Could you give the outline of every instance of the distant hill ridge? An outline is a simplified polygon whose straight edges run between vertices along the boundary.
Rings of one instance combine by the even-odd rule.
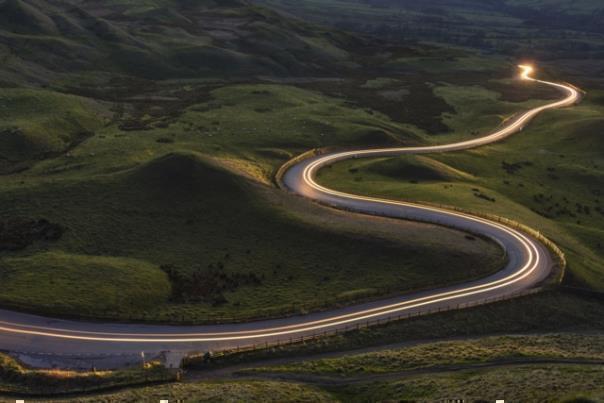
[[[0,81],[23,81],[46,82],[56,79],[57,75],[78,72],[99,71],[131,75],[149,79],[158,79],[207,76],[243,76],[258,75],[281,76],[328,75],[335,69],[347,69],[355,67],[350,53],[365,45],[364,40],[352,35],[331,31],[277,14],[268,9],[253,5],[243,0],[159,0],[155,1],[97,0],[0,0],[0,60],[5,61],[0,68]]]

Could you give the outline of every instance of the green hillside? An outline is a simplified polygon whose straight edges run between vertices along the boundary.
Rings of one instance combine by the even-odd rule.
[[[96,130],[100,129],[108,118],[109,114],[106,107],[92,100],[80,97],[51,92],[32,89],[15,89],[0,89],[0,173],[5,173],[26,168],[37,160],[48,158],[63,154],[94,134]]]

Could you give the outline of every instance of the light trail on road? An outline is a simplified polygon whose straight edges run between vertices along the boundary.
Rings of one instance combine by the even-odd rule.
[[[33,350],[50,354],[71,351],[135,352],[151,348],[166,350],[183,348],[192,349],[222,348],[267,342],[286,341],[290,338],[341,329],[373,319],[389,318],[394,315],[424,313],[438,308],[481,303],[493,298],[509,296],[535,286],[549,275],[553,263],[551,255],[542,243],[521,231],[495,221],[447,209],[399,201],[356,195],[329,189],[317,183],[315,179],[320,168],[351,158],[363,158],[457,151],[481,146],[499,141],[519,131],[536,116],[546,110],[571,106],[580,100],[580,92],[569,85],[538,80],[532,77],[533,66],[521,65],[520,78],[558,89],[567,94],[563,99],[524,112],[493,133],[479,138],[443,145],[368,149],[329,153],[304,160],[289,168],[282,179],[291,192],[334,207],[363,213],[435,223],[485,236],[496,241],[505,249],[509,259],[507,266],[497,274],[463,284],[327,311],[292,317],[247,323],[206,326],[179,326],[136,324],[108,324],[52,319],[0,309],[0,349],[13,350]]]

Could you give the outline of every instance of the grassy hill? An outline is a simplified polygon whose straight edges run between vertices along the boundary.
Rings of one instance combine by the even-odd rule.
[[[0,48],[3,62],[0,77],[4,82],[29,81],[47,84],[54,79],[80,72],[97,75],[103,73],[132,75],[149,79],[159,79],[207,76],[230,77],[246,77],[260,75],[285,76],[330,74],[333,69],[352,69],[354,56],[348,52],[366,45],[357,37],[321,29],[296,20],[287,20],[266,9],[252,6],[243,1],[165,1],[149,2],[105,1],[101,2],[72,0],[61,2],[41,0],[3,0],[0,4]]]
[[[69,95],[31,89],[15,89],[0,89],[0,174],[25,169],[35,161],[63,154],[95,133],[93,132],[102,127],[108,116],[106,108],[90,99]]]

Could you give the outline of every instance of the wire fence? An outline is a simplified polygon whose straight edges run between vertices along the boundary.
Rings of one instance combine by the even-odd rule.
[[[463,309],[509,300],[523,296],[533,295],[541,291],[540,287],[535,289],[525,290],[502,296],[494,297],[425,309],[420,311],[412,312],[398,312],[372,319],[362,320],[341,326],[333,326],[335,328],[303,334],[299,336],[279,337],[262,342],[240,345],[223,349],[215,350],[211,352],[199,352],[191,353],[184,358],[182,363],[183,367],[193,367],[202,365],[208,360],[208,353],[214,359],[224,357],[250,352],[265,350],[278,347],[295,345],[339,335],[372,327],[389,324],[393,322],[445,312]]]
[[[274,176],[274,182],[279,188],[286,189],[286,187],[283,181],[283,178],[286,172],[292,167],[302,161],[324,153],[324,150],[313,148],[287,161],[279,167]]]

